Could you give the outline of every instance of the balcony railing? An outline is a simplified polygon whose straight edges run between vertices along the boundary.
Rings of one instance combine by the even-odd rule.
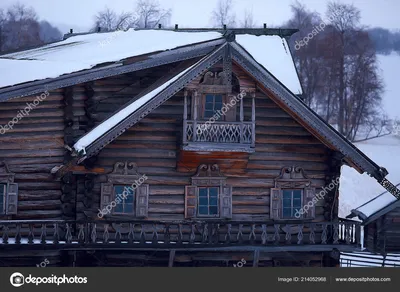
[[[223,222],[217,221],[197,222],[123,221],[109,221],[103,220],[89,222],[67,221],[31,221],[0,221],[0,248],[16,246],[56,246],[61,249],[65,247],[72,248],[94,248],[98,247],[121,248],[195,248],[214,247],[251,246],[295,246],[320,245],[351,246],[355,248],[360,246],[360,224],[351,222],[330,222],[294,224],[267,222]]]
[[[225,122],[217,121],[213,123],[202,121],[194,121],[188,120],[184,122],[184,134],[183,144],[198,144],[215,143],[215,145],[235,146],[247,148],[254,147],[255,143],[255,126],[254,122]]]

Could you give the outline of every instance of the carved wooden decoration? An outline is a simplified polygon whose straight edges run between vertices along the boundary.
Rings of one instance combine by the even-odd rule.
[[[282,168],[280,175],[275,179],[275,188],[305,188],[311,186],[311,179],[307,177],[304,173],[304,172],[303,168],[293,166],[291,167],[286,167]]]
[[[204,75],[203,79],[202,80],[198,85],[198,92],[201,94],[208,94],[212,93],[219,94],[230,94],[232,91],[232,84],[226,82],[231,79],[225,78],[225,73],[222,71],[213,72],[211,71],[207,71]]]
[[[220,172],[219,166],[217,164],[209,165],[203,164],[198,167],[197,172],[192,178],[192,184],[198,186],[204,185],[205,186],[215,185],[216,186],[221,186],[225,185],[226,177],[222,176]]]
[[[136,179],[142,176],[143,175],[139,173],[136,163],[132,162],[124,161],[126,162],[119,162],[115,163],[113,170],[107,177],[107,181],[110,183],[125,183],[130,184]]]

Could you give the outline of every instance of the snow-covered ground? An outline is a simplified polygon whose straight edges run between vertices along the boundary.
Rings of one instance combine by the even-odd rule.
[[[350,214],[351,209],[355,209],[371,199],[386,191],[383,187],[378,184],[376,180],[365,174],[361,175],[353,169],[343,165],[340,184],[339,217],[345,217]],[[386,177],[394,184],[400,183],[400,136],[390,135],[354,144],[380,166],[385,167],[390,174]],[[383,110],[393,119],[400,118],[400,95],[397,89],[399,85],[400,67],[400,55],[393,53],[387,56],[382,55],[378,55],[378,59],[380,74],[384,81],[385,86],[385,90],[383,98]]]

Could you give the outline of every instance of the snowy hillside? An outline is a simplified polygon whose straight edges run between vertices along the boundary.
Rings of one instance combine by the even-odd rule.
[[[356,208],[385,191],[385,189],[376,182],[376,180],[365,174],[361,175],[355,170],[343,165],[340,184],[339,216],[344,217],[350,214],[350,210]],[[379,165],[386,168],[389,173],[388,178],[392,183],[396,184],[400,183],[400,136],[392,135],[354,144]],[[385,84],[385,92],[383,98],[383,108],[392,119],[400,119],[400,95],[398,91],[400,71],[400,56],[394,53],[388,56],[378,55],[378,60],[380,68],[380,75],[383,79]]]

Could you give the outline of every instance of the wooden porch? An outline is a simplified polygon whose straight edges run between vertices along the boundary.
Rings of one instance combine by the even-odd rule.
[[[26,221],[0,221],[0,245],[2,249],[45,249],[68,250],[143,250],[153,249],[162,250],[256,250],[273,252],[292,251],[327,251],[335,249],[339,251],[353,251],[360,249],[360,224],[353,222],[324,222],[295,224],[288,222],[236,222],[204,221],[200,222],[190,221],[167,222],[157,221],[129,221],[101,220],[88,222],[68,221],[47,221],[28,220]]]

